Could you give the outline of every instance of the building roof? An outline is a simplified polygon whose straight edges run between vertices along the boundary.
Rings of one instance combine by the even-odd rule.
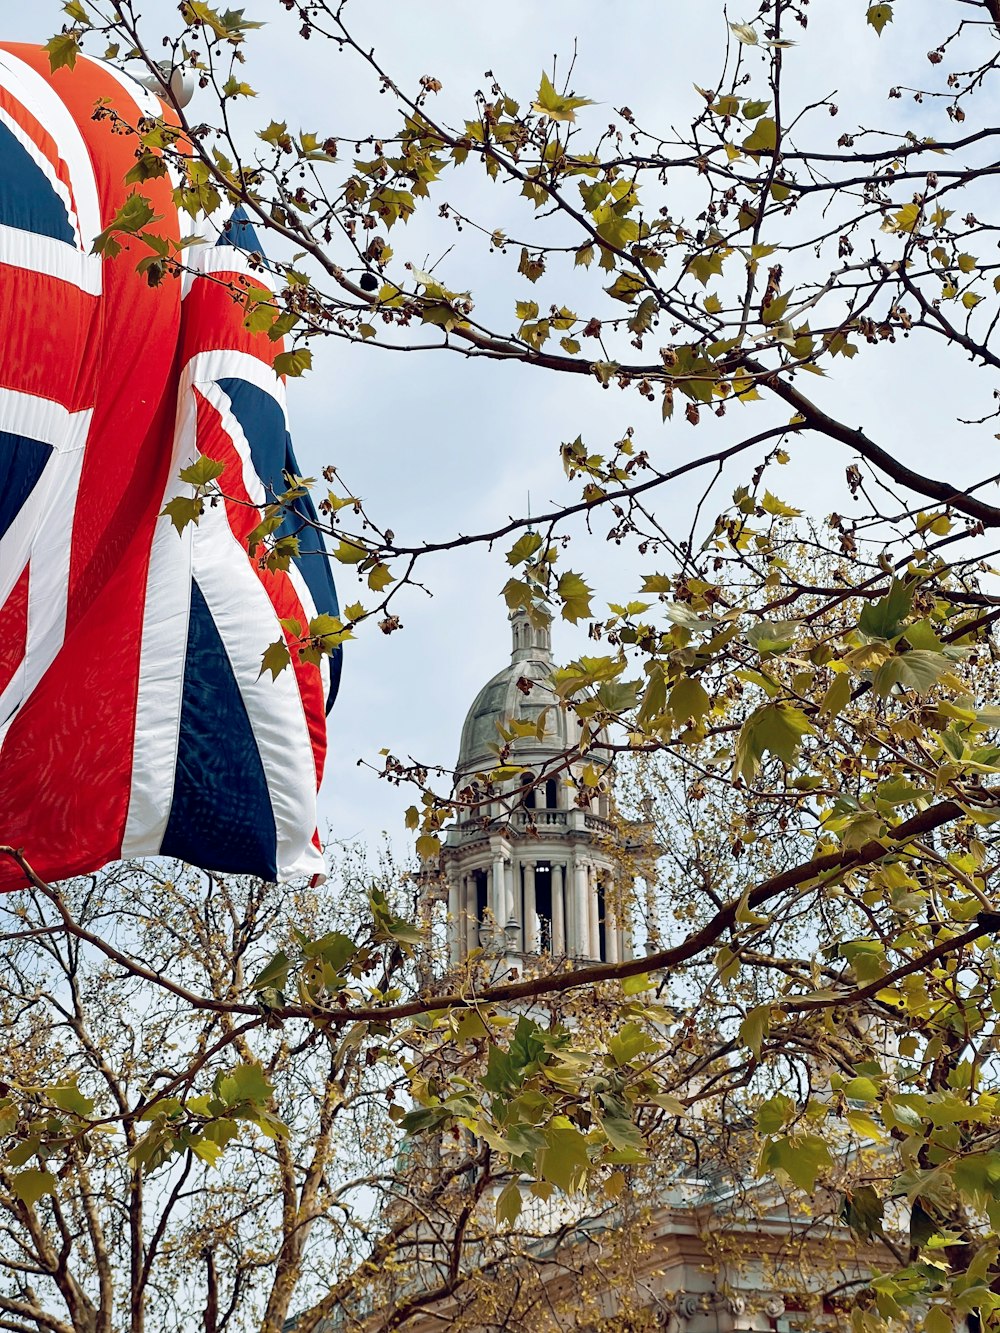
[[[519,763],[537,766],[573,748],[580,738],[580,725],[572,709],[562,706],[554,694],[549,679],[553,666],[549,625],[534,626],[523,609],[511,613],[512,645],[511,660],[479,691],[465,718],[456,768],[456,780],[497,766],[496,746],[503,742],[497,725],[509,724],[511,720],[538,722],[540,715],[545,714],[542,738],[518,737],[511,746],[511,758]]]

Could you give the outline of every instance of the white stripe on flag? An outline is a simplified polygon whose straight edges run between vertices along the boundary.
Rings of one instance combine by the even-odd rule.
[[[316,825],[315,760],[297,681],[291,668],[274,678],[261,674],[262,655],[269,644],[283,635],[272,603],[230,527],[224,506],[207,507],[194,536],[194,574],[225,648],[251,724],[266,779],[277,833],[277,874],[281,881],[299,875],[325,874],[323,858],[310,841]]]
[[[65,640],[73,521],[84,454],[82,447],[66,452],[56,453],[47,464],[43,478],[49,473],[46,520],[37,533],[31,547],[28,593],[26,652],[0,697],[0,751],[21,704],[27,700],[57,656]],[[17,569],[17,578],[24,569],[23,562]]]
[[[188,525],[180,536],[170,519],[162,515],[156,519],[145,598],[133,745],[132,785],[122,847],[123,857],[158,854],[169,819],[177,759],[191,595],[193,525]],[[163,502],[179,495],[190,496],[191,487],[180,481],[178,473],[197,455],[197,421],[195,397],[189,391],[179,394],[174,445]]]
[[[102,228],[101,213],[95,174],[89,151],[79,128],[68,109],[48,82],[28,65],[8,51],[0,50],[0,82],[45,128],[54,141],[61,157],[68,167],[77,210],[82,249],[88,251]]]
[[[72,414],[61,405],[51,400],[0,388],[0,430],[48,444],[54,451],[31,493],[0,540],[0,607],[5,603],[32,554],[32,547],[42,526],[51,523],[69,528],[72,523],[75,489],[70,497],[65,490],[65,456],[76,455],[70,466],[76,473],[77,481],[92,415],[90,409]]]
[[[102,293],[103,262],[99,256],[84,253],[60,240],[0,224],[0,263],[69,283],[91,296],[98,296]]]

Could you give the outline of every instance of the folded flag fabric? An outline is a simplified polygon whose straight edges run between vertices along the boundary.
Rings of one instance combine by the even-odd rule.
[[[264,506],[298,471],[287,429],[284,385],[272,366],[283,345],[247,328],[234,289],[269,286],[256,235],[241,214],[218,241],[185,251],[190,273],[152,286],[136,267],[146,245],[126,239],[114,259],[92,253],[93,241],[137,188],[154,208],[157,234],[177,240],[181,230],[168,176],[126,185],[136,140],[93,111],[101,103],[130,124],[162,108],[138,83],[87,57],[52,74],[44,48],[4,44],[0,49],[0,706],[0,844],[15,846],[48,881],[91,871],[119,857],[165,854],[211,870],[254,873],[273,880],[323,873],[315,806],[326,753],[326,712],[338,688],[340,653],[317,664],[298,659],[294,627],[339,607],[309,497],[296,500],[275,536],[297,535],[299,551],[286,570],[265,568],[263,545],[247,548]],[[221,464],[220,498],[180,532],[162,510],[174,498],[193,494],[177,474],[201,454]],[[260,668],[266,648],[284,637],[293,663],[274,679]],[[0,892],[23,886],[23,874],[10,858],[0,858]]]

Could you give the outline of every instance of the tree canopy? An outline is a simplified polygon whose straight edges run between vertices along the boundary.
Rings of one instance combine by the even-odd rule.
[[[555,766],[586,805],[600,775],[587,756],[610,749],[662,819],[651,839],[668,853],[654,882],[646,958],[502,981],[474,959],[473,975],[398,987],[387,959],[417,956],[422,932],[376,892],[363,929],[291,936],[256,978],[214,995],[200,982],[168,983],[88,929],[88,946],[175,999],[231,1025],[309,1023],[325,1034],[378,1033],[375,1058],[407,1074],[406,1132],[465,1130],[508,1165],[510,1218],[532,1191],[598,1189],[644,1162],[666,1116],[678,1153],[685,1122],[737,1105],[750,1127],[755,1171],[810,1199],[827,1182],[838,1191],[844,1224],[863,1241],[886,1240],[870,1289],[856,1294],[850,1319],[859,1331],[918,1317],[934,1333],[967,1316],[999,1328],[998,971],[995,825],[1000,813],[994,624],[1000,615],[994,560],[1000,264],[995,257],[995,99],[1000,13],[993,0],[929,6],[839,3],[847,49],[933,28],[929,50],[901,61],[877,126],[851,110],[857,87],[827,92],[820,70],[798,66],[815,3],[769,0],[735,22],[708,5],[688,119],[670,126],[641,124],[625,102],[597,109],[560,62],[529,88],[507,88],[498,70],[455,124],[435,114],[436,76],[405,88],[359,38],[351,4],[283,2],[302,38],[357,61],[385,95],[384,121],[359,143],[326,125],[300,132],[292,119],[251,124],[260,16],[187,0],[166,30],[128,1],[72,0],[49,52],[57,67],[84,49],[143,64],[172,100],[171,69],[193,70],[199,98],[136,126],[135,197],[148,177],[177,171],[176,199],[193,224],[243,206],[266,243],[281,294],[241,288],[248,326],[294,342],[276,370],[298,376],[344,342],[453,355],[454,374],[480,357],[575,377],[659,406],[661,438],[558,442],[551,457],[575,489],[572,499],[536,513],[424,543],[397,540],[402,521],[352,490],[346,467],[326,468],[320,506],[333,558],[359,579],[341,622],[302,627],[299,651],[314,654],[376,625],[389,636],[430,555],[482,544],[504,550],[507,606],[581,627],[579,655],[554,671],[547,703],[581,718],[582,742]],[[524,796],[513,728],[497,737],[495,769],[453,794],[434,757],[383,755],[386,778],[413,784],[416,855],[432,864],[449,820],[515,808]],[[193,1070],[190,1083],[145,1098],[141,1116],[163,1125],[157,1153],[193,1152],[236,1105]],[[145,239],[150,283],[175,281],[185,262],[134,204],[95,243],[110,256],[121,232]],[[889,425],[918,382],[933,384],[950,419],[946,447]],[[844,485],[809,513],[783,499],[782,470],[794,456],[840,472]],[[447,286],[407,244],[408,226],[426,214],[464,237]],[[15,1195],[59,1196],[45,1134],[20,1130]],[[427,1041],[456,1051],[452,1076],[426,1079],[402,1051]],[[254,537],[267,561],[288,561],[289,547],[266,543],[303,479],[293,477]],[[596,1038],[560,1010],[585,994],[609,1012]],[[637,560],[606,605],[594,595],[622,552]],[[36,885],[73,939],[84,929],[57,892]],[[695,481],[685,523],[665,520],[666,497]],[[250,1096],[261,1133],[278,1133],[263,1086]],[[512,1003],[548,1005],[546,1020],[504,1021]],[[217,484],[192,477],[191,522]],[[5,1113],[16,1138],[23,1094],[13,1089]],[[478,271],[489,263],[500,274],[480,301]],[[280,672],[290,651],[280,644],[262,666]],[[101,1114],[134,1123],[135,1105]],[[686,431],[683,460],[666,448]]]

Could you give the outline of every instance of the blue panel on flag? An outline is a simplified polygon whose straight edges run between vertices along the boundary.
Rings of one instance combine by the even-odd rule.
[[[265,254],[262,246],[244,208],[240,206],[234,212],[225,225],[218,243],[224,246],[231,246],[249,253]]]
[[[277,841],[275,823],[263,767],[245,706],[212,615],[197,583],[193,581],[177,762],[171,811],[160,852],[213,870],[254,873],[267,880],[276,879]]]
[[[274,397],[247,380],[233,377],[220,379],[217,383],[229,399],[232,413],[238,422],[248,443],[254,469],[264,486],[269,500],[286,488],[285,474],[298,475],[299,471],[281,407]],[[313,524],[318,523],[318,515],[310,496],[303,496],[293,502],[276,534],[280,537],[294,535],[298,537],[300,553],[295,562],[307,585],[318,613],[336,616],[340,611],[329,559],[321,534]],[[332,706],[339,686],[343,651],[339,649],[331,657],[331,684],[327,706]]]
[[[0,224],[49,237],[75,245],[76,237],[65,207],[46,175],[6,125],[0,123],[0,179],[5,183],[0,195]]]
[[[53,451],[50,445],[33,439],[0,430],[0,539],[4,535],[33,490]]]

